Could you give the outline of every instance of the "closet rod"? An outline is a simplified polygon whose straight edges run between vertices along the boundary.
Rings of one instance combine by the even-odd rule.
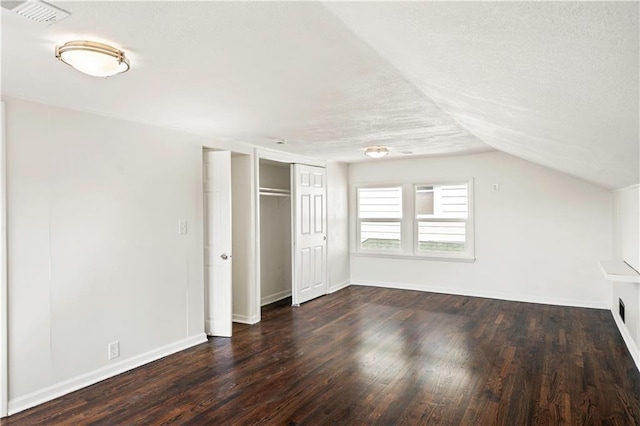
[[[259,190],[260,195],[277,196],[281,196],[286,197],[290,196],[290,191],[288,190],[282,189],[270,188],[261,187]]]
[[[288,194],[283,194],[264,192],[260,192],[260,195],[269,196],[271,196],[288,198],[291,196]]]

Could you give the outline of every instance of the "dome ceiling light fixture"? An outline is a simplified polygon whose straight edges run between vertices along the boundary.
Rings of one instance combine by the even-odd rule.
[[[367,147],[365,150],[365,155],[366,155],[372,158],[381,158],[387,155],[389,152],[388,148],[383,146],[373,146],[371,147]]]
[[[56,46],[55,55],[60,61],[87,75],[106,78],[117,74],[127,72],[130,68],[130,64],[123,51],[103,43],[91,41],[70,41],[60,46]]]

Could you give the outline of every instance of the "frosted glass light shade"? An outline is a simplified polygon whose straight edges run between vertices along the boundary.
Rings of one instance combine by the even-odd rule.
[[[128,71],[130,67],[129,62],[122,51],[108,45],[101,43],[89,41],[72,41],[56,47],[56,56],[59,60],[81,72],[91,76],[100,77],[104,78]]]
[[[365,149],[365,155],[366,155],[372,158],[381,158],[387,155],[389,152],[388,148],[384,147],[376,146],[374,147],[369,147]]]

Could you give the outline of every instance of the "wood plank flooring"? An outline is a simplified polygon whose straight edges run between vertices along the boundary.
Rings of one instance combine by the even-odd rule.
[[[448,425],[609,424],[631,425],[640,423],[640,375],[626,349],[609,311],[509,302],[477,298],[364,287],[352,287],[294,308],[280,303],[263,311],[263,321],[255,326],[235,325],[233,339],[219,338],[2,420],[1,425],[46,424],[93,424],[97,425],[160,424],[316,425],[329,424],[439,424]]]

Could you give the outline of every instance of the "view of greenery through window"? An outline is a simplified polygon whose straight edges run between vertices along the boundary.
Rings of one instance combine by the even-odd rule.
[[[420,241],[418,247],[418,251],[445,252],[461,252],[465,250],[465,244],[463,243],[442,242],[432,241]],[[401,248],[400,244],[400,240],[382,239],[369,238],[361,242],[361,248],[369,250],[398,250]]]

